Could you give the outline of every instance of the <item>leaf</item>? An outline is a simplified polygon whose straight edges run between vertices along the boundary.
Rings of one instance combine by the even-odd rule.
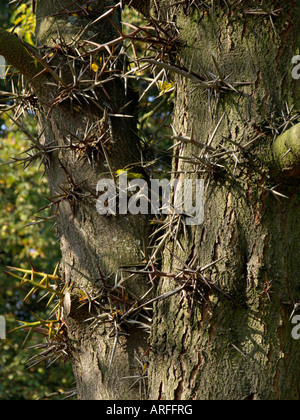
[[[143,175],[139,173],[129,172],[129,169],[121,169],[119,170],[115,171],[116,175],[121,176],[121,175],[126,173],[128,178],[131,179],[144,179],[144,177]]]
[[[94,62],[95,63],[92,63],[91,67],[92,71],[96,72],[95,73],[99,70],[99,66]]]
[[[159,81],[158,84],[160,92],[159,96],[161,96],[166,93],[173,91],[174,87],[174,85],[173,83],[165,82],[167,81],[163,82]]]

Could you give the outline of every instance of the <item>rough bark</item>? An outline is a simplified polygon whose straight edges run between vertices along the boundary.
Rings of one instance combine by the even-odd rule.
[[[92,329],[86,320],[92,316],[94,308],[90,314],[87,306],[79,311],[74,292],[83,289],[94,296],[101,285],[99,269],[104,277],[116,272],[123,265],[135,265],[142,260],[143,242],[146,248],[147,216],[133,217],[129,215],[113,217],[100,216],[97,212],[95,197],[81,199],[79,195],[75,203],[65,200],[60,203],[57,216],[57,225],[60,238],[62,254],[62,276],[67,284],[72,285],[72,308],[67,320],[70,352],[77,386],[79,399],[134,399],[139,397],[138,387],[132,387],[129,391],[128,380],[121,378],[132,375],[132,368],[135,364],[135,356],[143,353],[147,347],[145,336],[140,330],[132,330],[119,338],[112,367],[108,369],[114,344],[114,334],[110,335],[111,329],[110,323]],[[101,154],[94,167],[85,159],[77,161],[69,148],[51,154],[49,167],[47,172],[52,196],[60,194],[62,186],[71,186],[65,170],[72,176],[76,185],[75,192],[81,195],[90,191],[95,193],[97,182],[102,178],[111,177],[110,171],[114,172],[130,163],[140,161],[140,154],[136,135],[135,118],[107,117],[111,143],[106,155]],[[87,105],[76,101],[67,100],[50,110],[46,104],[39,109],[39,129],[45,129],[44,140],[46,144],[54,144],[60,146],[70,145],[70,134],[77,138],[83,135],[86,127],[101,121],[105,114],[134,114],[134,105],[124,106],[132,101],[131,93],[126,94],[123,82],[117,79],[105,84],[105,92],[100,87],[97,91],[99,105],[105,108],[104,113],[94,102]],[[96,1],[93,5],[91,16],[78,18],[61,12],[69,5],[69,0],[61,0],[53,2],[40,0],[37,5],[37,32],[38,46],[45,49],[63,42],[67,44],[86,26],[90,19],[95,19],[103,14],[108,6],[114,6],[114,1]],[[107,21],[101,21],[82,35],[83,39],[89,38],[94,35],[93,41],[104,43],[116,37],[116,29]],[[57,55],[57,63],[62,67],[61,76],[68,84],[72,75],[65,58]],[[57,93],[49,87],[46,100],[49,104],[51,96],[56,97]],[[134,284],[137,295],[143,291],[144,285]],[[100,137],[101,133],[96,131],[95,135]],[[107,281],[114,282],[115,277]]]
[[[266,10],[282,7],[281,12],[270,20],[270,16],[246,13],[252,7],[246,2],[228,9],[223,2],[214,2],[214,11],[200,12],[192,7],[187,15],[184,8],[177,8],[177,24],[181,29],[181,47],[178,54],[180,64],[200,75],[211,72],[217,76],[216,62],[223,78],[230,82],[251,82],[248,86],[236,86],[237,92],[230,91],[221,93],[219,89],[212,90],[210,109],[207,93],[183,78],[177,77],[177,93],[175,104],[174,126],[179,135],[192,136],[199,142],[206,144],[224,113],[224,118],[211,145],[217,148],[221,144],[229,149],[235,149],[239,162],[230,154],[221,161],[222,168],[206,166],[212,172],[207,178],[205,217],[204,226],[192,228],[187,239],[182,236],[181,241],[185,244],[183,253],[175,244],[168,244],[173,252],[187,264],[196,256],[196,266],[202,267],[220,258],[224,258],[206,272],[205,276],[234,299],[239,305],[235,304],[213,288],[206,288],[202,299],[198,296],[191,311],[191,302],[182,295],[156,305],[151,338],[150,398],[162,399],[299,399],[299,343],[291,338],[290,316],[295,302],[299,302],[299,263],[298,220],[300,208],[298,182],[287,178],[276,170],[278,155],[272,156],[272,138],[264,128],[281,115],[286,103],[293,105],[298,101],[290,64],[299,37],[297,31],[299,8],[294,2],[283,2],[263,1]],[[178,147],[173,169],[184,171],[198,168],[183,161],[180,157],[201,156],[201,149],[188,144],[181,151]],[[164,271],[172,271],[182,265],[166,249],[164,263]],[[289,197],[278,199],[269,190],[280,182],[279,192]],[[161,285],[161,292],[174,287],[174,281]]]

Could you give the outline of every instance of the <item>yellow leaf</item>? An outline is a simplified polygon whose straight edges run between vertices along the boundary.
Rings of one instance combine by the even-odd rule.
[[[121,170],[117,170],[116,173],[118,176],[119,176],[126,173],[127,171],[123,169],[119,169]]]
[[[84,291],[83,291],[79,289],[78,292],[81,296],[80,298],[80,302],[82,300],[85,300],[87,297]]]
[[[131,172],[129,172],[129,169],[123,170],[125,169],[122,169],[118,170],[114,173],[119,176],[126,173],[128,177],[128,178],[133,179],[142,179],[144,178],[142,174]]]
[[[159,81],[158,84],[160,92],[160,96],[161,95],[170,91],[174,88],[174,84],[173,83],[165,82],[167,81],[163,82]]]
[[[94,62],[91,67],[92,71],[94,71],[96,74],[97,70],[98,72],[99,66]]]

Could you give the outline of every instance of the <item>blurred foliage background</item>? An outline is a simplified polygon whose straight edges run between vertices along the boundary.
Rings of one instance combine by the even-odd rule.
[[[29,259],[39,271],[52,273],[60,257],[59,244],[53,219],[33,224],[36,219],[35,213],[50,203],[46,198],[50,196],[46,178],[42,178],[43,170],[38,164],[26,168],[16,162],[5,165],[24,152],[29,146],[29,142],[3,110],[0,93],[0,278],[0,314],[5,316],[8,331],[18,326],[17,321],[34,321],[31,311],[43,317],[44,304],[38,301],[40,296],[34,296],[28,301],[22,301],[29,290],[16,279],[5,274],[6,266],[30,268]],[[64,397],[64,393],[74,387],[71,364],[60,361],[48,368],[42,364],[27,370],[26,363],[35,353],[31,347],[43,341],[42,337],[35,335],[22,347],[26,333],[18,331],[7,335],[6,340],[0,340],[0,400],[30,400],[40,398],[60,399]],[[171,156],[168,150],[171,145],[171,118],[174,90],[172,82],[165,73],[156,83],[150,83],[154,76],[146,71],[133,73],[131,82],[139,97],[139,116],[138,133],[143,144],[146,159],[156,162],[152,176],[165,178],[171,169]],[[0,0],[0,27],[13,31],[30,43],[34,44],[35,16],[32,12],[31,0],[13,0],[11,5],[8,0]],[[129,70],[135,66],[135,54],[143,55],[145,47],[143,43],[135,42],[135,52],[129,46],[127,50]],[[25,114],[22,122],[31,136],[37,136],[34,115]],[[123,20],[138,26],[141,22],[141,18],[136,12],[126,7],[123,16]],[[5,81],[0,79],[0,91],[11,91],[10,77]],[[47,209],[39,215],[45,217],[52,215]],[[124,32],[129,29],[124,26]]]

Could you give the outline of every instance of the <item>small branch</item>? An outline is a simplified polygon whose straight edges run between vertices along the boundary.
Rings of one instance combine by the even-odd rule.
[[[46,78],[43,74],[37,77],[36,77],[43,69],[43,67],[31,57],[26,48],[16,35],[6,31],[2,28],[0,28],[0,55],[2,55],[8,63],[21,72],[31,84],[36,91],[40,90]]]
[[[155,114],[167,103],[168,99],[168,95],[164,95],[162,100],[159,102],[157,106],[147,113],[143,115],[143,116],[140,120],[140,126],[143,127],[144,123],[148,120]]]

